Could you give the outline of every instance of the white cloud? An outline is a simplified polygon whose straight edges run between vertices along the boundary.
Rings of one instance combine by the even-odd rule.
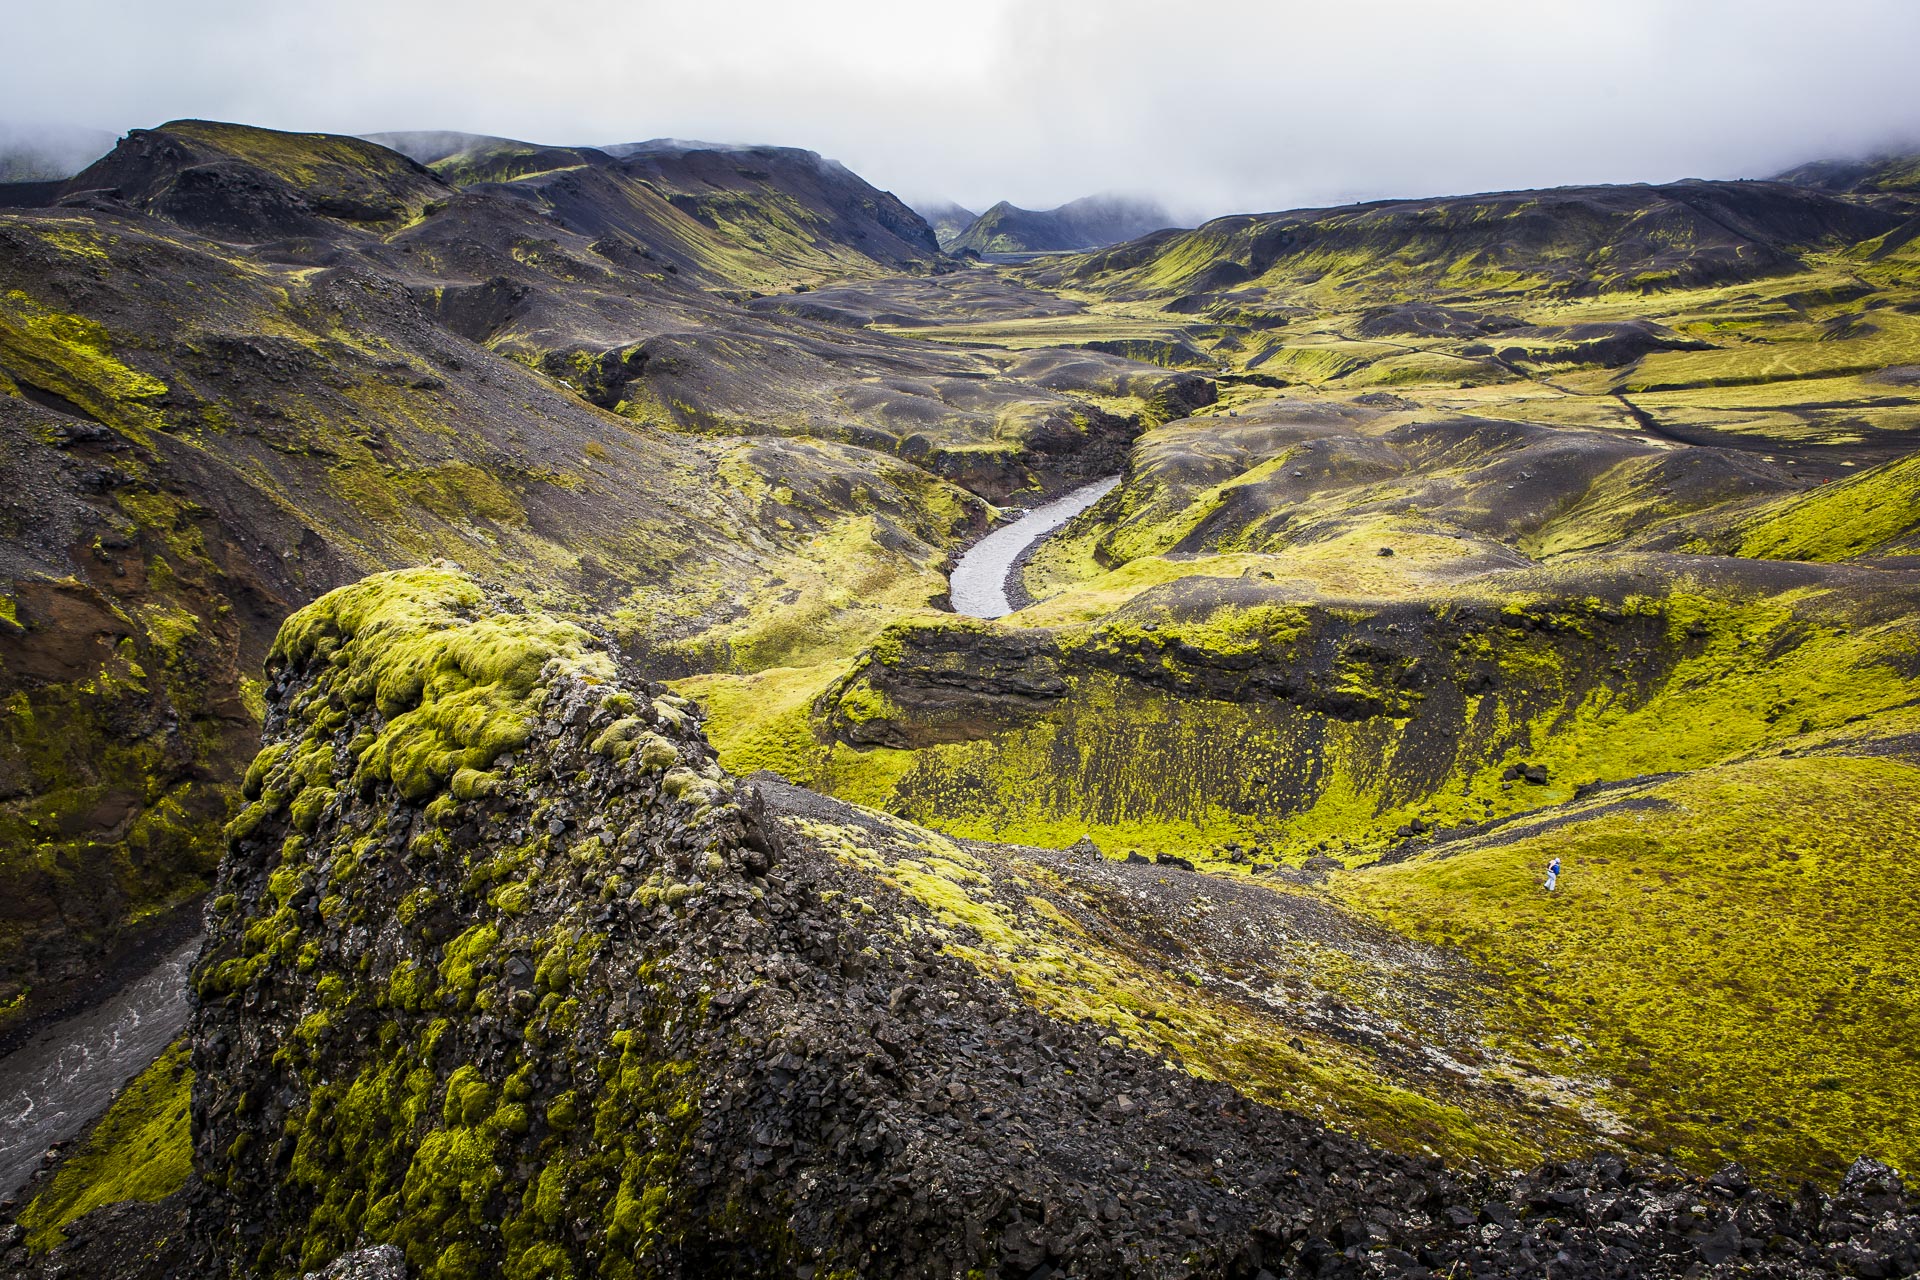
[[[315,131],[456,128],[555,142],[627,140],[662,135],[805,145],[843,160],[875,182],[919,198],[946,195],[979,208],[1001,197],[1040,207],[1103,188],[1147,192],[1194,213],[1556,183],[1756,175],[1804,159],[1920,139],[1920,90],[1910,62],[1920,43],[1920,7],[1903,0],[1355,0],[1276,3],[1271,0],[977,0],[954,6],[902,5],[898,0],[635,2],[556,9],[491,0],[314,0],[298,5],[216,0],[69,0],[57,6],[8,1],[8,75],[0,81],[0,116],[125,128],[193,115]]]

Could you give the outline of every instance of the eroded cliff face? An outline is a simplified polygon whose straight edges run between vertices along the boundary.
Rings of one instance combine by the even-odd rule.
[[[1041,1275],[1534,1274],[1550,1259],[1568,1275],[1678,1274],[1694,1263],[1790,1276],[1862,1265],[1912,1269],[1915,1220],[1893,1181],[1866,1168],[1851,1200],[1777,1200],[1730,1170],[1711,1183],[1637,1173],[1609,1154],[1503,1185],[1451,1173],[1439,1155],[1383,1150],[1283,1107],[1284,1079],[1236,1080],[1253,1024],[1184,1059],[1161,1031],[1234,996],[1196,976],[1156,994],[1099,966],[1126,914],[1099,923],[1072,903],[1127,867],[969,843],[768,781],[741,782],[718,769],[692,706],[648,681],[597,635],[531,612],[448,568],[383,574],[326,596],[288,621],[270,657],[266,733],[220,873],[193,1024],[195,1185],[155,1217],[186,1212],[167,1266],[212,1275],[299,1275],[357,1247],[393,1243],[419,1276]],[[1176,945],[1173,935],[1138,946],[1142,958]]]

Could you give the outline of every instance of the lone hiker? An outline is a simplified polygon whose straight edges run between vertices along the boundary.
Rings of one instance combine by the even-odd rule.
[[[1550,863],[1547,868],[1545,887],[1547,891],[1551,892],[1555,890],[1561,867],[1560,859],[1556,856]]]

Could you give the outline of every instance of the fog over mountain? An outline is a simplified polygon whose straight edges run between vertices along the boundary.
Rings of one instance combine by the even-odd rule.
[[[725,0],[693,8],[644,0],[595,16],[590,38],[570,23],[529,22],[521,5],[324,0],[295,8],[197,0],[159,8],[80,0],[61,6],[18,6],[8,20],[9,72],[0,85],[0,119],[51,119],[115,131],[191,116],[342,133],[442,128],[569,144],[689,137],[810,147],[912,200],[1047,208],[1099,190],[1154,197],[1183,217],[1381,197],[1588,182],[1762,175],[1806,160],[1900,146],[1920,136],[1920,101],[1908,65],[1920,38],[1920,8],[1893,0],[1624,3],[1546,8],[1510,0],[1471,5],[1377,1],[1339,6],[1216,0],[1169,14],[1137,0],[1067,0],[1041,5],[985,0],[959,14],[854,0],[787,8]]]

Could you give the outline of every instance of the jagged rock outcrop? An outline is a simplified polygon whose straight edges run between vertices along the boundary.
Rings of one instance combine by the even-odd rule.
[[[302,1275],[353,1249],[391,1242],[420,1276],[1276,1275],[1678,1275],[1694,1266],[1759,1274],[1909,1274],[1920,1224],[1892,1174],[1866,1166],[1840,1201],[1763,1195],[1732,1169],[1708,1183],[1648,1175],[1607,1156],[1500,1186],[1369,1145],[1170,1066],[1091,1022],[1049,1016],[979,962],[997,916],[929,909],[926,884],[875,848],[909,841],[950,886],[992,878],[991,847],[961,851],[916,828],[793,789],[732,779],[715,765],[693,709],[584,629],[531,613],[448,568],[382,575],[326,596],[290,619],[273,651],[265,748],[247,776],[248,808],[235,820],[196,980],[193,1203],[185,1227],[200,1275]]]

